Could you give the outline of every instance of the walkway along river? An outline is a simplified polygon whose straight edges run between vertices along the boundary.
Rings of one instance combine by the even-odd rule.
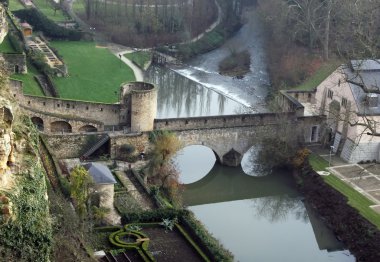
[[[175,158],[181,173],[181,180],[185,184],[184,201],[215,237],[234,254],[236,261],[258,261],[262,262],[279,261],[299,262],[308,261],[356,261],[353,257],[324,225],[318,217],[302,200],[302,196],[297,191],[293,179],[285,170],[264,176],[258,176],[252,170],[251,152],[244,157],[242,165],[246,173],[241,167],[235,168],[221,166],[215,163],[215,156],[210,149],[200,145],[187,147]],[[235,36],[219,49],[196,58],[187,65],[173,69],[153,67],[148,71],[146,80],[157,84],[159,88],[158,99],[158,118],[235,114],[247,112],[266,112],[265,97],[269,82],[265,67],[265,59],[261,34],[261,27],[255,14],[252,10],[246,13],[247,22]],[[226,56],[231,48],[248,49],[251,54],[251,72],[241,80],[223,76],[217,73],[218,62]]]

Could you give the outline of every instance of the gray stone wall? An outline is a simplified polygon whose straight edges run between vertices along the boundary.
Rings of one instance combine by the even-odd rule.
[[[316,90],[316,89],[311,91],[293,90],[289,90],[285,91],[286,93],[296,99],[298,102],[303,103],[310,103],[315,104],[316,102],[315,98]]]
[[[78,158],[96,142],[100,139],[103,134],[101,132],[96,134],[68,134],[64,135],[60,134],[48,135],[43,135],[50,152],[58,159],[69,158]]]
[[[27,72],[26,58],[25,54],[11,53],[2,53],[0,56],[2,56],[5,62],[5,64],[7,71],[11,73],[11,74],[16,73],[26,74]]]
[[[190,130],[197,129],[220,128],[252,126],[270,125],[273,124],[278,124],[279,120],[283,121],[292,122],[296,121],[295,113],[291,112],[292,113],[278,113],[280,114],[272,113],[253,114],[231,115],[222,116],[200,117],[185,118],[165,119],[156,119],[154,129],[167,130]]]
[[[130,145],[134,147],[135,149],[134,155],[144,152],[144,153],[149,152],[150,148],[148,132],[143,132],[145,133],[133,134],[123,134],[115,135],[111,136],[111,158],[124,159],[125,159],[127,155],[126,154],[123,150],[124,145]]]
[[[43,97],[24,95],[22,89],[22,85],[21,81],[11,80],[11,91],[13,95],[26,110],[45,112],[52,114],[56,114],[64,116],[68,119],[85,118],[97,122],[101,122],[105,125],[119,125],[119,116],[120,104],[109,104],[92,102],[80,101],[47,97]]]

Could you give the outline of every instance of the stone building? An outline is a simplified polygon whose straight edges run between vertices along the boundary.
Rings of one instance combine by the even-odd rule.
[[[7,71],[11,74],[15,73],[22,74],[26,74],[27,72],[26,55],[23,53],[0,53],[0,57],[4,58],[5,63],[5,67]]]
[[[94,189],[99,195],[99,207],[103,207],[111,209],[113,208],[114,190],[114,184],[117,183],[111,172],[108,167],[102,164],[90,162],[83,165],[84,168],[88,171],[92,178],[95,184]]]
[[[333,152],[337,154],[350,163],[355,163],[360,161],[379,160],[380,141],[380,137],[372,135],[373,131],[380,132],[380,105],[379,101],[380,79],[380,60],[352,60],[349,65],[343,65],[338,68],[316,88],[315,99],[315,105],[320,114],[327,114],[327,123],[325,135],[325,140],[332,148]],[[373,130],[367,128],[371,125]]]
[[[23,36],[26,37],[32,36],[33,30],[31,25],[25,22],[21,23],[20,22],[20,26],[22,30]]]

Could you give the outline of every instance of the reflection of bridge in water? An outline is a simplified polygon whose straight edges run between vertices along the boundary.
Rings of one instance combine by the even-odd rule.
[[[241,168],[227,167],[216,163],[208,175],[193,183],[185,185],[184,200],[185,204],[189,206],[231,201],[258,198],[279,195],[287,195],[291,197],[296,197],[300,195],[295,188],[295,183],[288,173],[275,173],[267,176],[255,177],[246,175]]]
[[[288,215],[298,213],[301,219],[309,220],[313,230],[316,241],[320,250],[335,251],[344,249],[343,245],[336,239],[332,231],[328,229],[316,212],[306,203],[300,200],[302,196],[297,191],[295,182],[291,175],[288,171],[279,171],[266,176],[254,177],[245,174],[241,168],[227,167],[216,163],[210,172],[203,178],[193,183],[185,185],[185,190],[183,195],[184,203],[189,206],[205,205],[215,203],[226,202],[251,199],[253,208],[259,217],[264,217],[274,223],[286,219]]]

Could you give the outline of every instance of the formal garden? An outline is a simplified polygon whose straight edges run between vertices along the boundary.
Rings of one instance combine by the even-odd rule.
[[[176,219],[165,219],[161,222],[151,223],[134,223],[128,224],[122,227],[118,226],[112,227],[99,227],[95,229],[99,247],[106,251],[107,257],[116,257],[118,261],[124,261],[122,257],[137,258],[137,261],[210,261],[197,244],[192,239],[188,233],[181,225],[177,223]],[[107,261],[105,257],[102,261]]]

